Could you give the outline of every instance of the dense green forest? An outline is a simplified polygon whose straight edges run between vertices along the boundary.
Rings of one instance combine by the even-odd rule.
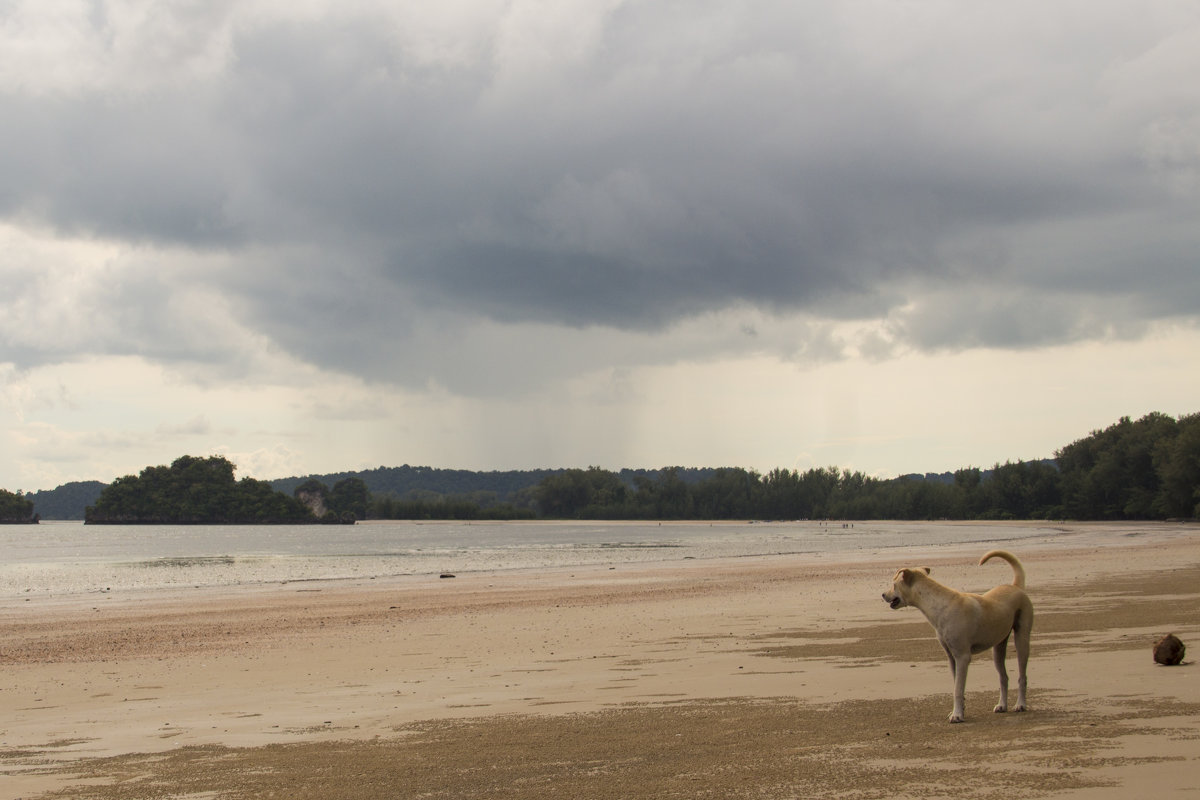
[[[153,467],[105,486],[94,482],[69,484],[55,491],[13,496],[34,501],[43,518],[41,499],[69,489],[74,498],[95,497],[90,520],[343,521],[355,518],[410,519],[518,519],[535,518],[688,519],[1058,519],[1102,520],[1200,518],[1200,413],[1175,418],[1156,412],[1137,420],[1127,418],[1057,450],[1054,459],[998,464],[987,470],[969,466],[950,473],[881,479],[836,467],[796,470],[775,469],[765,474],[736,467],[609,471],[600,468],[486,472],[405,466],[271,481],[233,480],[233,466],[223,459],[206,479],[201,463],[214,461],[185,456],[170,467]]]
[[[34,523],[38,521],[34,511],[34,502],[20,492],[15,493],[0,489],[0,524],[13,524]]]
[[[943,476],[911,475],[885,480],[831,466],[803,471],[776,469],[764,475],[741,468],[695,470],[675,467],[656,471],[614,472],[596,467],[555,471],[500,504],[492,492],[457,495],[411,492],[405,497],[375,495],[368,516],[379,518],[504,519],[521,517],[615,519],[1056,519],[1106,520],[1189,518],[1200,516],[1200,414],[1175,419],[1157,412],[1135,421],[1127,418],[1057,450],[1055,460],[1006,462],[985,470],[971,466]]]
[[[720,469],[709,479],[690,484],[668,469],[656,480],[640,479],[627,486],[616,474],[598,468],[570,470],[544,479],[535,492],[539,512],[547,517],[626,519],[1049,519],[1112,520],[1194,518],[1200,515],[1200,413],[1176,419],[1156,412],[1136,421],[1127,418],[1057,450],[1055,461],[1004,463],[986,472],[973,466],[956,471],[948,481],[908,476],[885,481],[834,467],[798,471],[777,469],[764,475],[738,468]]]
[[[318,521],[309,506],[299,499],[276,491],[269,483],[251,478],[234,479],[234,464],[219,456],[204,458],[183,455],[168,466],[154,466],[143,469],[139,475],[119,478],[105,488],[94,504],[86,509],[85,522],[89,524],[222,524],[301,523]]]

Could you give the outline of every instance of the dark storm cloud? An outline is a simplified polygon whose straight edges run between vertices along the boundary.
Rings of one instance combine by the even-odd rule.
[[[422,39],[405,20],[366,10],[292,19],[223,17],[227,35],[218,66],[157,80],[149,73],[136,88],[84,82],[68,91],[1,84],[0,210],[7,218],[163,250],[164,271],[174,250],[220,255],[221,267],[189,270],[187,283],[226,295],[253,325],[302,358],[369,371],[362,342],[388,340],[402,347],[429,310],[469,318],[659,331],[688,316],[743,304],[782,314],[885,320],[905,342],[921,347],[1032,346],[1138,329],[1146,320],[1195,314],[1200,101],[1177,86],[1194,84],[1197,16],[1168,3],[1131,21],[1119,6],[1090,8],[1087,18],[1030,4],[967,13],[955,6],[830,5],[653,3],[579,6],[556,22],[513,3],[457,34]]]

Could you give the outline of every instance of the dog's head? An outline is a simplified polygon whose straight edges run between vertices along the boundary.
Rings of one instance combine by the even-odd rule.
[[[930,574],[931,570],[927,566],[918,568],[905,568],[898,570],[893,579],[893,584],[890,591],[885,591],[882,596],[892,609],[898,609],[909,605],[909,598],[914,582],[920,578]]]

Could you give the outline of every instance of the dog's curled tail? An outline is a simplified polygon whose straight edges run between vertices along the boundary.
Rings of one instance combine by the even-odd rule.
[[[1009,552],[1001,550],[993,550],[986,553],[979,561],[979,565],[982,565],[994,557],[999,558],[1009,563],[1014,571],[1013,585],[1024,588],[1026,583],[1026,577],[1024,568],[1018,558]]]

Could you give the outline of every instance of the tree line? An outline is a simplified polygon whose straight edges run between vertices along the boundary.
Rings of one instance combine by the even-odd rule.
[[[19,491],[15,493],[7,490],[0,489],[0,524],[22,524],[38,522],[38,517],[35,513],[33,501]]]
[[[775,469],[763,474],[738,467],[611,471],[597,468],[483,474],[484,484],[469,479],[470,473],[408,466],[364,472],[369,479],[385,475],[393,485],[415,487],[420,477],[448,478],[468,492],[444,493],[420,488],[374,492],[363,477],[347,472],[329,488],[319,478],[284,479],[291,492],[278,491],[277,482],[234,478],[234,465],[222,457],[181,457],[169,466],[146,467],[138,476],[125,476],[104,487],[84,516],[91,523],[228,523],[351,522],[360,519],[748,519],[1047,519],[1114,520],[1200,518],[1200,413],[1173,418],[1156,412],[1134,421],[1129,417],[1056,450],[1054,460],[1005,462],[986,470],[970,466],[942,476],[905,476],[885,480],[831,466],[804,470]],[[0,490],[0,521],[36,521],[31,496]]]
[[[1058,449],[1055,461],[1009,462],[984,471],[976,467],[960,468],[946,481],[909,476],[886,480],[834,467],[797,470],[775,469],[764,475],[741,468],[717,469],[711,477],[692,484],[681,479],[676,469],[664,469],[657,479],[639,478],[628,484],[616,474],[596,467],[570,470],[546,478],[536,487],[535,500],[540,515],[555,518],[638,519],[1047,519],[1113,520],[1191,518],[1200,517],[1200,413],[1175,419],[1159,412],[1134,421],[1125,416],[1112,426]]]

